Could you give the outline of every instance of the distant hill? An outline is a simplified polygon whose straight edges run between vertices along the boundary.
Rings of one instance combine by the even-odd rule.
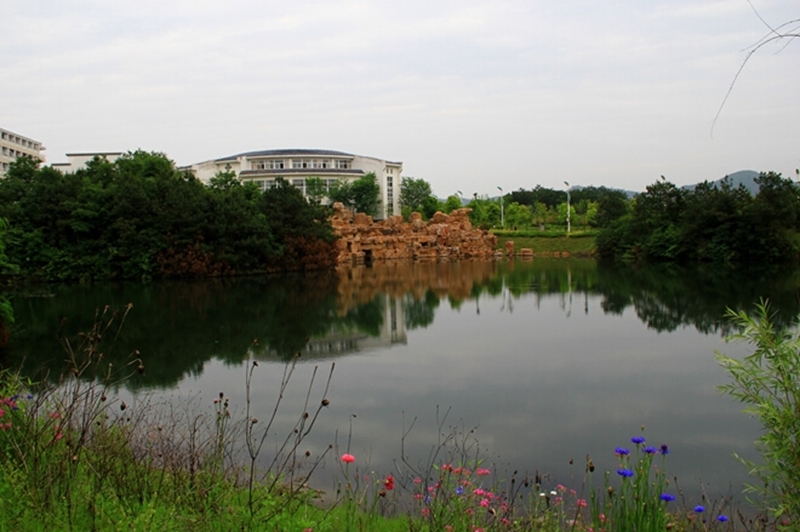
[[[759,187],[755,180],[759,175],[759,172],[748,170],[743,170],[730,174],[726,176],[733,188],[737,188],[739,185],[743,185],[752,195],[756,195],[759,191]],[[681,188],[689,190],[694,190],[698,186],[695,184],[691,185],[687,185]],[[720,183],[726,178],[722,178],[712,183],[716,184]]]

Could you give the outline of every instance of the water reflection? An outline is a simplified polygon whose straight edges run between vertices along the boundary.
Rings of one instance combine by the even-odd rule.
[[[726,377],[714,360],[715,348],[738,357],[746,348],[722,344],[729,327],[722,315],[727,307],[750,309],[759,298],[769,298],[778,323],[791,324],[798,312],[798,274],[704,271],[667,268],[643,270],[598,265],[588,260],[538,260],[512,263],[402,264],[319,274],[209,281],[55,287],[51,298],[27,298],[19,293],[13,300],[19,328],[8,362],[35,378],[36,368],[62,366],[64,355],[56,341],[62,318],[67,318],[61,334],[71,337],[90,327],[95,307],[135,305],[115,346],[104,354],[117,365],[134,349],[141,351],[147,371],[127,382],[128,391],[190,389],[213,399],[222,390],[234,404],[243,404],[243,361],[249,356],[277,363],[259,365],[263,388],[254,391],[254,404],[266,409],[272,405],[281,363],[299,352],[304,369],[336,360],[329,408],[316,427],[312,445],[322,450],[354,420],[353,450],[368,456],[374,470],[389,471],[398,455],[404,420],[421,419],[406,442],[409,456],[426,456],[440,429],[432,422],[437,408],[451,408],[452,423],[479,427],[480,446],[519,470],[550,472],[554,480],[575,485],[583,472],[566,465],[591,453],[600,470],[615,468],[613,450],[645,425],[652,444],[668,443],[673,450],[668,472],[678,475],[688,493],[699,493],[699,478],[716,493],[739,490],[747,475],[730,455],[756,456],[752,444],[760,427],[740,412],[740,407],[714,390]],[[303,404],[302,390],[297,397],[287,395],[287,404]]]
[[[531,298],[539,309],[542,300],[556,295],[561,310],[568,319],[574,312],[589,313],[589,298],[599,297],[602,312],[618,316],[630,308],[648,328],[667,333],[689,325],[704,334],[726,335],[731,332],[724,316],[725,308],[748,309],[761,298],[769,298],[777,324],[791,325],[800,310],[798,272],[722,272],[671,268],[635,269],[624,266],[597,265],[593,260],[561,260],[499,263],[482,262],[398,264],[321,273],[263,278],[141,284],[111,284],[49,288],[55,298],[27,298],[19,293],[13,300],[20,327],[8,363],[31,372],[47,366],[54,375],[64,356],[55,340],[58,335],[69,338],[90,328],[96,308],[122,309],[129,301],[135,306],[116,345],[105,356],[119,364],[133,349],[141,352],[147,367],[147,376],[131,380],[129,387],[172,387],[186,376],[201,374],[206,363],[215,358],[230,364],[241,363],[250,353],[262,359],[287,360],[299,352],[310,359],[326,358],[407,343],[408,331],[431,326],[443,304],[452,309],[481,315],[481,305],[498,299],[500,313],[512,313],[520,300]]]

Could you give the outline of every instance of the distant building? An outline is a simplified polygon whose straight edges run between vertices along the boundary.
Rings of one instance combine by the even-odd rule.
[[[0,128],[0,177],[4,176],[8,169],[10,164],[15,161],[18,157],[31,157],[41,162],[45,162],[45,157],[42,153],[45,149],[41,142],[32,139],[4,129]]]
[[[123,152],[94,152],[90,153],[71,153],[65,154],[69,162],[63,163],[52,163],[51,167],[59,170],[64,173],[72,173],[85,168],[87,163],[96,157],[101,157],[106,159],[110,162],[116,161],[119,157],[123,155]]]
[[[380,188],[381,210],[376,218],[383,218],[400,213],[399,200],[399,188],[402,163],[351,154],[337,151],[309,149],[279,149],[248,152],[198,163],[186,168],[204,183],[208,183],[213,176],[220,172],[232,171],[243,182],[253,182],[263,190],[273,187],[277,178],[283,178],[306,194],[306,179],[313,177],[322,179],[328,187],[338,180],[353,181],[370,173],[374,173]]]

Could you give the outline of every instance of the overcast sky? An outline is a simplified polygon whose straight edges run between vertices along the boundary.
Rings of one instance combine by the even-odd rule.
[[[564,183],[642,190],[662,174],[678,185],[716,179],[739,170],[776,171],[792,177],[800,164],[800,38],[763,47],[745,66],[712,132],[712,122],[749,47],[770,31],[745,0],[595,0],[391,1],[154,0],[120,1],[30,0],[3,4],[0,25],[0,126],[45,143],[47,162],[61,162],[69,152],[147,150],[162,151],[180,166],[251,150],[282,148],[323,148],[404,162],[404,175],[426,179],[441,198],[460,190],[467,196],[543,186],[562,189]],[[800,4],[795,0],[751,0],[763,20],[774,26],[800,17]]]

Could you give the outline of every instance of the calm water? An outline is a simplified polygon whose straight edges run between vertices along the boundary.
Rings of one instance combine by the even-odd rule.
[[[760,426],[741,412],[741,407],[714,389],[727,378],[714,360],[715,349],[737,357],[746,354],[746,346],[726,344],[725,307],[748,308],[761,297],[769,298],[781,322],[790,323],[799,312],[796,275],[742,273],[722,276],[711,271],[667,269],[641,271],[599,267],[591,260],[538,260],[534,262],[394,265],[358,269],[337,274],[290,275],[265,279],[46,287],[53,297],[13,297],[20,333],[7,362],[28,371],[61,365],[65,357],[56,337],[71,337],[90,326],[96,308],[133,306],[117,342],[106,357],[120,367],[126,354],[138,348],[148,369],[118,392],[124,396],[179,396],[210,412],[212,400],[223,391],[237,410],[244,408],[244,363],[250,355],[259,361],[251,394],[257,417],[266,418],[274,403],[284,361],[300,350],[302,356],[295,384],[286,396],[285,427],[300,413],[306,386],[315,365],[325,374],[336,363],[326,408],[307,445],[316,454],[336,439],[345,446],[352,425],[351,452],[377,472],[388,472],[399,457],[403,427],[418,419],[405,444],[411,462],[424,461],[437,439],[437,413],[450,409],[443,429],[455,424],[473,429],[487,460],[522,471],[549,473],[552,483],[579,484],[585,455],[590,454],[600,469],[616,469],[614,447],[627,444],[644,424],[650,444],[669,443],[668,470],[692,498],[703,490],[713,496],[740,491],[747,474],[731,454],[755,458],[753,443]],[[336,469],[330,465],[317,476],[324,482]],[[313,402],[321,398],[317,385]]]

